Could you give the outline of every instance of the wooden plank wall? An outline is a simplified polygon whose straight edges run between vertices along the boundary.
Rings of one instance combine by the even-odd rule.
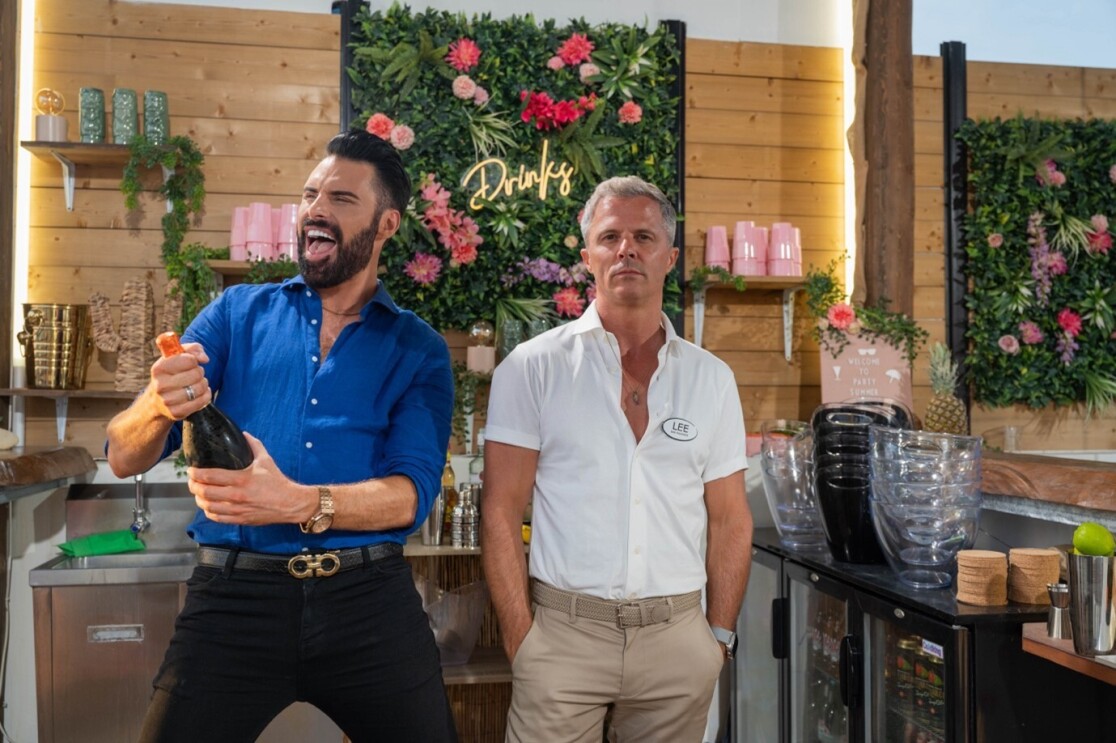
[[[109,104],[114,87],[133,88],[141,98],[147,89],[166,91],[169,101],[171,134],[189,134],[204,152],[208,194],[205,215],[186,237],[215,247],[226,245],[233,207],[260,200],[276,205],[297,200],[307,174],[324,153],[324,145],[339,129],[339,16],[113,2],[105,0],[77,3],[64,0],[39,0],[36,7],[35,87],[54,87],[66,96],[71,139],[76,138],[78,88],[85,86],[102,88]],[[153,284],[160,319],[166,278],[160,262],[162,202],[148,197],[140,215],[125,212],[118,166],[79,167],[74,212],[66,212],[57,163],[36,160],[32,172],[29,296],[31,302],[86,303],[92,291],[101,291],[117,304],[126,279],[141,278]],[[66,442],[102,452],[105,423],[125,402],[74,398],[70,402]],[[56,439],[53,402],[32,398],[28,402],[27,443],[48,444]],[[86,381],[89,388],[112,389],[116,355],[96,352]]]
[[[731,238],[736,220],[751,220],[762,225],[788,220],[801,228],[804,266],[822,267],[844,250],[843,181],[842,59],[840,49],[768,44],[689,40],[686,51],[686,172],[685,239],[687,272],[703,263],[705,231],[712,225],[725,225]],[[725,360],[736,373],[748,428],[758,431],[760,421],[773,417],[807,418],[820,400],[818,348],[809,336],[811,324],[800,297],[797,303],[792,362],[788,363],[783,356],[781,293],[746,290],[742,295],[726,288],[708,292],[703,345]],[[692,338],[693,307],[687,307],[687,337]]]
[[[1116,70],[977,62],[968,62],[968,116],[975,119],[1008,118],[1018,115],[1046,118],[1116,118]],[[915,145],[916,149],[915,316],[931,333],[931,341],[944,341],[945,290],[944,285],[944,211],[941,59],[936,57],[915,57]],[[994,409],[976,405],[972,414],[972,432],[985,435],[990,443],[1002,445],[1004,426],[1018,427],[1018,448],[1033,450],[1077,450],[1116,449],[1116,409],[1087,421],[1080,409],[1047,409],[1036,412],[1024,406]],[[917,363],[914,376],[916,409],[921,413],[930,396],[925,354]]]

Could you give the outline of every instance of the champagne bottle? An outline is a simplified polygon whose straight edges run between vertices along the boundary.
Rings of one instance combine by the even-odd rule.
[[[240,428],[212,403],[189,415],[183,422],[183,452],[188,466],[237,470],[247,468],[253,461],[252,451]],[[157,336],[156,342],[163,356],[168,358],[184,352],[176,332],[170,331]]]
[[[451,540],[452,519],[454,508],[457,504],[458,496],[456,488],[456,480],[451,461],[451,454],[447,450],[446,459],[446,464],[443,471],[441,483],[445,509],[444,513],[443,540]]]

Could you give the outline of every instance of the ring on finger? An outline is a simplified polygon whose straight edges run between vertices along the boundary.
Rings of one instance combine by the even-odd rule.
[[[196,399],[196,393],[190,385],[186,385],[184,389],[185,394],[188,401],[192,401]]]

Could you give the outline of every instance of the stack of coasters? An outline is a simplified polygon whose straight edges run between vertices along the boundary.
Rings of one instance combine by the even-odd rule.
[[[1008,598],[1015,603],[1049,605],[1050,601],[1047,587],[1048,583],[1058,583],[1060,576],[1060,555],[1058,550],[1051,548],[1014,548],[1009,551]]]
[[[985,550],[962,550],[957,553],[957,600],[964,603],[986,606],[998,606],[1007,604],[1007,593],[1008,565],[1007,556],[1000,552]]]

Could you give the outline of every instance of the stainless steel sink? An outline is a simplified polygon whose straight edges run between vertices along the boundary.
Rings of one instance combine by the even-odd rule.
[[[72,558],[62,555],[30,571],[29,581],[31,586],[55,586],[183,582],[189,578],[196,563],[196,554],[194,550],[184,551],[148,551]]]

